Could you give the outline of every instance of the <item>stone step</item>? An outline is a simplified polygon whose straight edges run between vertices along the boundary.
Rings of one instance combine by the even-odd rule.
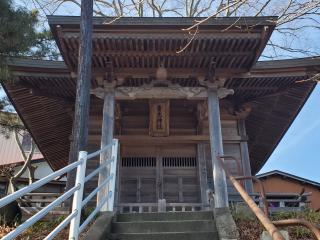
[[[219,240],[217,233],[217,232],[213,231],[211,232],[175,232],[165,233],[167,232],[159,233],[136,233],[116,234],[112,234],[111,237],[107,238],[109,240]]]
[[[116,221],[119,222],[129,222],[150,221],[169,221],[190,220],[212,220],[213,218],[213,213],[210,211],[200,211],[198,212],[170,212],[156,213],[158,212],[152,213],[126,213],[117,215]]]
[[[117,233],[151,233],[174,232],[196,232],[211,231],[215,231],[216,228],[214,222],[211,220],[181,220],[179,221],[149,221],[141,222],[143,221],[137,222],[116,222],[112,224],[112,232]]]

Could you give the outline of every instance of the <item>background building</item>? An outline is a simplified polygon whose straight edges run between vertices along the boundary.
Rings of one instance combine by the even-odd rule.
[[[294,207],[294,197],[296,197],[303,194],[307,199],[307,206],[317,211],[320,211],[320,183],[316,182],[303,178],[287,173],[277,170],[276,170],[261,174],[256,176],[262,181],[271,204],[274,204],[275,207]],[[258,192],[259,188],[258,185],[254,182],[254,190]]]

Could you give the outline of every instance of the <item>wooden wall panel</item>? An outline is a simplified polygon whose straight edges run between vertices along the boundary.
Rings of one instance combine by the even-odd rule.
[[[156,159],[156,166],[150,165],[143,167],[138,164],[136,167],[132,166],[120,166],[120,177],[119,192],[121,202],[137,202],[141,201],[152,202],[156,202],[158,198],[166,198],[168,202],[201,202],[198,156],[197,151],[197,144],[189,144],[183,143],[183,137],[181,144],[166,143],[165,137],[153,137],[163,139],[160,145],[151,144],[146,141],[142,142],[138,141],[120,143],[120,157],[148,157]],[[133,136],[149,137],[149,104],[148,100],[133,100],[129,101],[118,101],[121,118],[121,135]],[[197,111],[198,101],[180,100],[170,100],[170,116],[169,120],[170,132],[170,136],[196,136],[198,126]],[[224,140],[224,149],[225,155],[230,155],[237,158],[241,167],[241,154],[240,141],[241,137],[239,133],[237,120],[226,120],[222,119],[222,132]],[[92,101],[90,110],[89,131],[89,137],[90,141],[88,147],[89,152],[97,150],[100,146],[103,101],[95,97]],[[204,141],[199,140],[199,143],[203,144],[203,155],[205,165],[208,184],[203,184],[213,189],[211,158],[209,144],[208,140]],[[179,157],[190,158],[183,160],[190,166],[185,166],[179,165],[179,160],[175,163],[180,166],[162,164],[165,159],[174,157],[178,159]],[[99,163],[99,158],[88,161],[88,173],[97,167]],[[238,175],[237,170],[237,164],[227,160],[227,164],[233,174]],[[91,191],[97,183],[97,178],[86,185],[86,192]],[[202,134],[208,134],[209,130],[205,119],[202,125],[203,129]],[[228,192],[234,192],[234,190],[228,182]],[[192,158],[196,159],[196,165],[192,166]],[[159,180],[164,186],[159,185]]]
[[[121,147],[122,160],[124,161],[120,168],[120,176],[121,180],[120,193],[120,199],[121,203],[133,203],[137,202],[152,203],[156,203],[160,199],[165,198],[168,203],[188,202],[192,203],[196,203],[200,202],[200,190],[198,176],[198,168],[196,153],[196,146],[192,145],[150,146],[127,146],[125,145]],[[127,164],[129,158],[132,162],[145,158],[145,166],[140,165],[140,167],[126,167],[129,166],[136,166],[137,163]],[[149,158],[156,159],[157,163],[150,167]],[[125,192],[129,189],[122,185],[128,183],[130,187],[129,193]],[[133,189],[137,192],[134,199]]]

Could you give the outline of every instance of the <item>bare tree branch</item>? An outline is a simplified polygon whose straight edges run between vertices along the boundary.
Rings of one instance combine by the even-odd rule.
[[[163,0],[95,0],[94,10],[94,14],[98,16],[115,16],[114,20],[107,24],[111,24],[123,16],[144,16],[163,17],[167,16],[194,17],[204,17],[204,19],[200,19],[191,26],[183,30],[188,32],[196,28],[207,21],[212,18],[226,16],[235,17],[252,16],[256,17],[263,16],[279,16],[276,28],[276,36],[272,37],[273,44],[269,43],[265,57],[273,57],[290,54],[297,53],[301,55],[308,55],[312,53],[320,54],[318,46],[314,45],[309,49],[310,45],[305,44],[307,50],[300,46],[299,42],[302,38],[306,38],[305,43],[310,36],[306,36],[305,31],[320,30],[320,0],[215,0],[177,0],[173,1]],[[76,8],[80,9],[80,0],[31,0],[33,7],[38,8],[42,15],[48,14],[61,13],[59,10],[63,11],[63,6],[73,4]],[[289,37],[292,43],[288,46]]]

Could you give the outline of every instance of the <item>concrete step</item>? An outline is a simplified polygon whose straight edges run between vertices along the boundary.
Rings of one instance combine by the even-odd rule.
[[[112,232],[117,233],[152,233],[175,232],[204,232],[215,231],[216,229],[214,222],[211,220],[181,220],[177,221],[150,221],[128,222],[116,222],[112,224]]]
[[[117,217],[116,221],[119,222],[129,222],[150,221],[169,221],[190,220],[212,220],[213,218],[213,213],[210,211],[201,211],[197,212],[178,212],[148,213],[126,213],[117,215]]]
[[[163,232],[165,233],[137,233],[117,234],[113,234],[108,238],[106,239],[111,240],[219,240],[217,233],[218,232],[173,232],[167,233]]]
[[[206,211],[200,212],[175,212],[153,213],[132,213],[118,214],[114,220],[111,227],[111,233],[107,239],[118,240],[186,240],[218,240],[218,236],[216,227],[212,212]]]

